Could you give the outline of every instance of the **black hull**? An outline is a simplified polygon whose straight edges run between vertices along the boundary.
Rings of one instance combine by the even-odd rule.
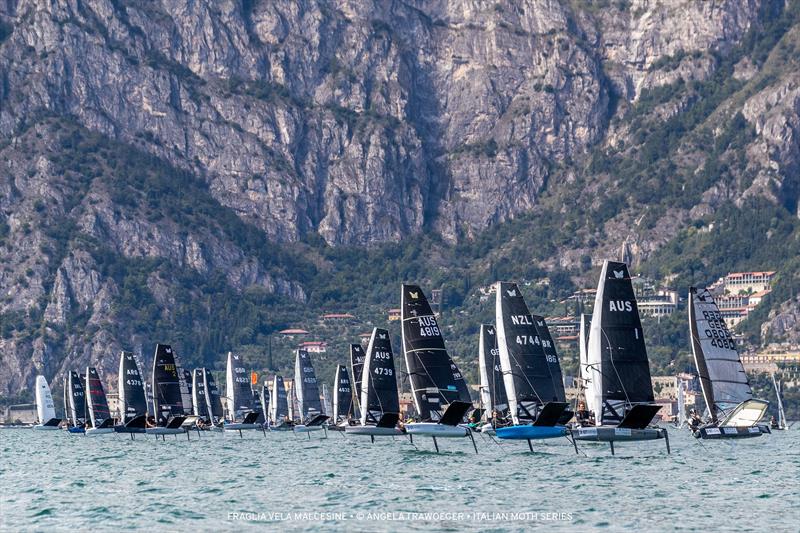
[[[771,433],[769,427],[765,425],[758,425],[750,427],[705,427],[692,431],[695,438],[712,440],[729,439],[735,439],[752,438]]]

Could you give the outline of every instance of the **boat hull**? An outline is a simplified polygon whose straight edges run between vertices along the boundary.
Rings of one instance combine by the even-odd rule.
[[[163,427],[157,427],[153,428],[146,428],[146,434],[151,435],[181,434],[186,432],[185,428],[179,427],[175,428]]]
[[[222,428],[226,431],[254,430],[263,430],[262,426],[259,424],[235,423],[225,423]]]
[[[697,438],[714,440],[721,439],[735,439],[759,437],[763,434],[771,432],[767,426],[759,425],[748,427],[729,427],[725,426],[719,427],[705,427],[694,431],[693,435]]]
[[[322,426],[307,426],[302,424],[300,425],[295,425],[293,429],[295,433],[306,433],[323,430]]]
[[[397,428],[391,428],[372,426],[349,426],[345,428],[345,434],[372,436],[400,436],[405,435],[403,431]]]
[[[88,437],[98,436],[101,435],[114,433],[113,427],[102,427],[100,428],[90,428],[85,430],[85,435]]]
[[[543,426],[521,425],[513,426],[495,428],[495,434],[499,439],[516,440],[528,440],[547,439],[561,437],[567,435],[567,428],[563,426]]]
[[[574,440],[587,441],[609,442],[618,441],[638,441],[664,439],[665,435],[665,430],[658,428],[650,428],[638,429],[622,428],[606,426],[578,428],[572,430],[572,436]]]
[[[433,422],[422,422],[418,423],[409,423],[405,425],[405,430],[407,434],[425,436],[448,438],[462,438],[470,435],[470,430],[462,426],[453,426],[441,424]]]
[[[484,434],[492,436],[496,435],[496,428],[489,423],[487,423],[480,427],[479,431]]]
[[[74,426],[66,429],[67,432],[71,434],[84,434],[85,432],[85,428],[81,427],[74,427]]]
[[[140,427],[130,427],[122,425],[118,425],[113,427],[114,432],[119,433],[140,433],[142,434],[146,432],[146,428]]]
[[[32,429],[39,431],[48,431],[61,429],[58,426],[38,425],[34,425]]]

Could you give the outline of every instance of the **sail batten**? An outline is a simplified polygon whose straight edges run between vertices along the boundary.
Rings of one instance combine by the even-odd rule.
[[[415,407],[423,421],[440,419],[447,406],[454,401],[471,402],[469,391],[460,370],[447,352],[442,334],[436,318],[425,295],[419,286],[403,284],[401,288],[401,304],[402,340],[406,366],[411,386]]]

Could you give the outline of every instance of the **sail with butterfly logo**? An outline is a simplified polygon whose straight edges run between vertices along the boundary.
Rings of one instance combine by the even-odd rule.
[[[299,348],[296,352],[294,385],[298,408],[297,417],[302,421],[320,414],[324,414],[320,394],[319,386],[309,351]]]
[[[425,295],[418,285],[403,284],[401,288],[401,309],[402,339],[406,365],[411,386],[415,407],[423,421],[439,421],[449,405],[456,401],[470,403],[471,399],[467,385],[458,367],[447,352],[440,327]]]
[[[351,383],[346,365],[337,365],[334,380],[333,411],[332,419],[334,424],[339,424],[346,421],[352,415],[352,395],[353,395]]]
[[[353,414],[355,418],[360,418],[360,405],[362,378],[364,363],[366,356],[364,349],[361,344],[354,343],[350,345],[350,357],[354,396],[353,403]]]

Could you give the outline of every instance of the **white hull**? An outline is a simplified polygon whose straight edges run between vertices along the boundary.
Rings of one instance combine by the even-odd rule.
[[[496,434],[495,429],[492,425],[492,424],[487,423],[480,428],[480,432],[487,435],[493,436]]]
[[[53,430],[57,430],[61,428],[58,426],[35,425],[34,425],[33,428],[35,430],[46,431]]]
[[[400,436],[404,435],[403,431],[397,428],[387,428],[372,426],[349,426],[345,428],[345,434],[376,436]]]
[[[414,435],[449,438],[460,438],[467,437],[471,433],[469,429],[462,426],[452,426],[431,422],[422,422],[420,423],[410,423],[405,425],[406,433]]]
[[[92,428],[86,429],[85,434],[87,437],[103,435],[104,434],[114,433],[113,427],[109,428]]]

